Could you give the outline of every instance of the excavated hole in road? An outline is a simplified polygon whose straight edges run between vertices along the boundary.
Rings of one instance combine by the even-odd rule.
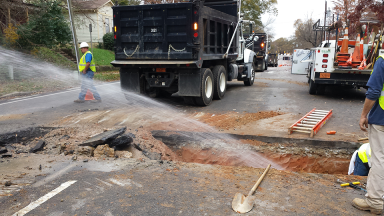
[[[228,149],[222,146],[211,144],[224,141],[194,139],[191,137],[196,137],[196,132],[186,132],[152,131],[152,135],[157,139],[160,140],[178,154],[182,161],[186,162],[230,166],[248,166],[260,168],[266,167],[268,162],[262,159],[269,159],[276,166],[289,171],[315,173],[332,174],[347,174],[350,159],[354,151],[359,147],[359,143],[298,139],[293,139],[270,137],[235,135],[233,140],[224,140],[228,143],[234,142],[241,143],[243,147],[239,149],[232,148]]]
[[[350,158],[354,151],[359,147],[358,143],[327,141],[304,139],[294,139],[271,137],[253,136],[245,135],[211,134],[199,132],[163,131],[150,131],[140,140],[148,143],[146,151],[160,153],[163,160],[180,160],[184,162],[230,166],[247,166],[261,168],[266,167],[269,162],[272,162],[275,168],[301,172],[333,174],[347,174]],[[26,143],[37,138],[41,139],[44,135],[57,128],[44,128],[36,127],[21,131],[0,135],[0,146],[4,146],[13,143],[22,141]],[[177,158],[168,155],[171,151]],[[217,138],[222,137],[226,135],[224,141]],[[152,140],[162,141],[157,143]],[[152,147],[157,145],[157,150]],[[169,149],[164,148],[166,144]],[[152,134],[153,138],[149,138]]]

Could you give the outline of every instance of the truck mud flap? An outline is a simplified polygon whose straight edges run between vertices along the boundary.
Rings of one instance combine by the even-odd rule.
[[[136,73],[135,71],[131,72],[124,71],[124,69],[120,69],[120,74],[121,88],[126,91],[137,92],[135,93],[140,93],[140,76],[138,70]],[[130,70],[132,70],[131,68]]]
[[[196,73],[181,73],[179,76],[179,80],[178,87],[179,91],[178,92],[179,96],[189,96],[198,97],[200,96],[201,82],[201,74],[198,72],[194,72]]]

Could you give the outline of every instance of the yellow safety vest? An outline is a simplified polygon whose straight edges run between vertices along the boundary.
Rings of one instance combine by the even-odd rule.
[[[358,151],[358,155],[362,162],[364,163],[368,163],[370,161],[371,153],[371,149],[369,143],[365,143],[367,144],[364,144],[360,147]]]
[[[87,53],[88,55],[88,53],[92,55],[93,54],[89,51],[88,51],[85,53],[84,54],[80,60],[79,67],[79,71],[81,72],[85,69],[86,65],[86,61],[85,58]],[[94,72],[96,72],[96,67],[95,65],[93,55],[92,58],[89,69],[90,69]]]
[[[379,103],[380,107],[384,110],[384,86],[383,84],[383,88],[381,92],[381,96],[379,98]],[[384,56],[378,56],[376,60],[376,61],[380,58],[382,58],[384,61]],[[372,69],[371,73],[372,75],[373,71]]]

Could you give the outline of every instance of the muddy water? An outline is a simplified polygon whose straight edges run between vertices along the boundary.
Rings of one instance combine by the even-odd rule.
[[[245,166],[259,168],[266,167],[272,160],[276,168],[299,172],[334,174],[347,174],[349,163],[349,159],[345,158],[337,158],[327,157],[295,155],[291,154],[267,152],[269,153],[258,153],[251,150],[231,150],[203,149],[187,147],[184,147],[177,151],[184,162],[230,166]]]

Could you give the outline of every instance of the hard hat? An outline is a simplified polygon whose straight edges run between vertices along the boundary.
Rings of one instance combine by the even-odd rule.
[[[87,47],[88,48],[89,47],[88,43],[84,42],[83,42],[80,44],[80,48],[83,48]]]

